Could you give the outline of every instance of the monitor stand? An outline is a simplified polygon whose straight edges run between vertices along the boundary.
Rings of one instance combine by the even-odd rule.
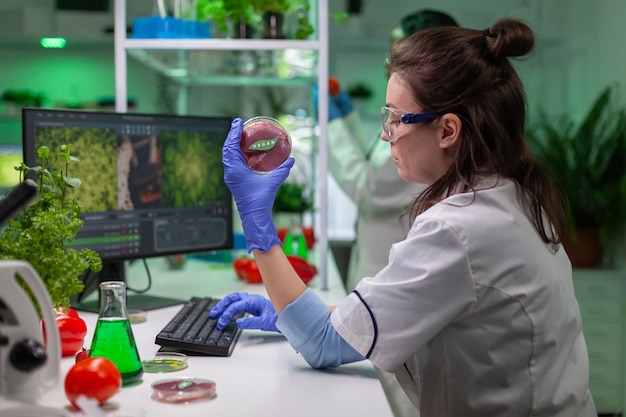
[[[126,277],[126,261],[120,261],[118,262],[104,262],[102,271],[95,273],[88,271],[81,278],[84,285],[83,291],[79,294],[71,298],[71,306],[75,309],[81,311],[99,313],[100,303],[100,298],[99,283],[107,281],[122,281],[127,282]],[[147,294],[135,294],[127,290],[126,305],[128,310],[142,310],[147,311],[182,304],[187,301],[173,298]],[[87,297],[95,291],[98,295],[96,300],[86,300]]]

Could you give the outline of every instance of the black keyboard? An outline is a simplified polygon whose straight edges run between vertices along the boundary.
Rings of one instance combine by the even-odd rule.
[[[169,350],[180,350],[197,354],[226,357],[230,356],[241,333],[241,329],[237,328],[235,324],[235,319],[243,316],[243,313],[235,317],[223,331],[216,328],[217,320],[209,319],[208,314],[210,310],[219,300],[211,297],[193,297],[183,305],[179,311],[159,333],[156,337],[155,343]]]

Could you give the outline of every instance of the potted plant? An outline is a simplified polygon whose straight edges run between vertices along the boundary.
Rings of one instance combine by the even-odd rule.
[[[197,0],[196,5],[196,18],[199,20],[211,20],[220,31],[224,32],[228,32],[230,22],[233,26],[234,32],[234,36],[238,38],[248,38],[252,37],[253,29],[257,24],[259,20],[259,16],[254,10],[251,2],[244,0]]]
[[[284,182],[278,189],[276,195],[273,208],[273,218],[280,240],[285,242],[286,237],[295,235],[299,236],[302,235],[307,242],[307,246],[312,247],[311,237],[312,229],[303,227],[303,217],[304,213],[312,209],[313,205],[311,199],[307,193],[307,187],[303,184],[292,182]]]
[[[283,32],[283,18],[294,17],[296,22],[296,26],[293,37],[297,39],[307,39],[314,31],[313,27],[308,17],[310,8],[310,3],[306,0],[251,0],[250,2],[255,12],[263,18],[263,33],[265,38],[282,38],[286,37]]]
[[[0,259],[17,259],[29,262],[40,276],[50,296],[54,308],[68,308],[71,296],[83,290],[83,284],[78,277],[87,270],[98,272],[102,269],[102,261],[95,251],[88,249],[77,250],[68,246],[83,224],[79,202],[74,198],[67,198],[68,190],[81,186],[81,180],[70,176],[69,167],[78,160],[71,155],[69,145],[64,145],[57,156],[62,161],[63,169],[55,170],[48,167],[50,160],[50,149],[46,147],[39,148],[37,153],[41,166],[27,167],[23,162],[16,168],[20,173],[20,182],[27,181],[37,188],[38,194],[33,203],[29,205],[0,231]],[[34,174],[34,179],[26,178],[30,173]]]
[[[578,125],[565,115],[559,119],[553,119],[544,114],[540,115],[538,123],[526,130],[530,145],[538,159],[552,176],[563,195],[568,219],[570,236],[563,241],[574,267],[595,267],[599,265],[606,249],[610,249],[626,237],[626,157],[626,110],[615,105],[612,99],[613,87],[609,87],[603,90],[593,103],[590,110]],[[588,237],[595,241],[595,247],[579,247],[587,242]],[[585,257],[579,259],[579,254]]]
[[[302,214],[312,208],[312,204],[310,199],[306,192],[307,191],[305,185],[293,182],[285,182],[278,188],[275,199],[273,209],[274,212]]]

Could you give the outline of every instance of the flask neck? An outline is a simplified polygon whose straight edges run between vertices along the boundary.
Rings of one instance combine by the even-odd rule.
[[[126,286],[124,282],[120,281],[109,281],[100,283],[100,303],[99,318],[120,318],[124,319],[128,317],[126,307]]]

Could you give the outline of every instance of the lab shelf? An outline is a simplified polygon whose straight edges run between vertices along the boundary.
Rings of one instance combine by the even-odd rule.
[[[234,51],[216,50],[166,50],[128,49],[128,55],[148,67],[183,86],[244,86],[309,87],[317,79],[313,66],[292,71],[287,71],[283,74],[264,75],[257,72],[246,74],[238,74],[226,73],[227,70],[234,71],[228,66],[227,59],[237,59],[236,55],[228,55]],[[275,56],[280,60],[280,66],[285,68],[289,67],[286,53],[281,53]],[[235,52],[241,54],[248,52],[254,54],[258,52],[251,50],[239,50]],[[316,58],[311,56],[310,60],[313,64]]]
[[[321,50],[321,41],[315,40],[277,40],[255,39],[126,39],[122,41],[121,46],[127,49],[140,49],[195,50],[271,50],[294,49]]]
[[[115,0],[114,33],[116,98],[116,112],[127,112],[127,60],[130,55],[181,85],[179,103],[184,102],[188,94],[186,90],[193,85],[220,86],[304,86],[316,80],[327,80],[329,75],[328,66],[328,0],[314,0],[310,2],[310,15],[312,21],[316,22],[317,35],[315,39],[300,40],[238,39],[128,39],[126,31],[126,0]],[[316,51],[315,69],[310,77],[252,76],[248,75],[238,76],[210,74],[204,75],[191,74],[185,66],[185,55],[173,67],[151,58],[154,51],[284,51],[291,49]],[[318,133],[315,159],[316,163],[315,172],[323,174],[313,176],[312,181],[315,185],[318,198],[315,209],[316,249],[319,254],[318,269],[321,290],[328,290],[328,268],[327,264],[328,242],[328,187],[326,174],[328,170],[327,153],[327,118],[321,118],[316,129]],[[318,103],[317,114],[328,114],[328,82],[318,83]],[[179,107],[179,113],[184,114],[184,108]]]

